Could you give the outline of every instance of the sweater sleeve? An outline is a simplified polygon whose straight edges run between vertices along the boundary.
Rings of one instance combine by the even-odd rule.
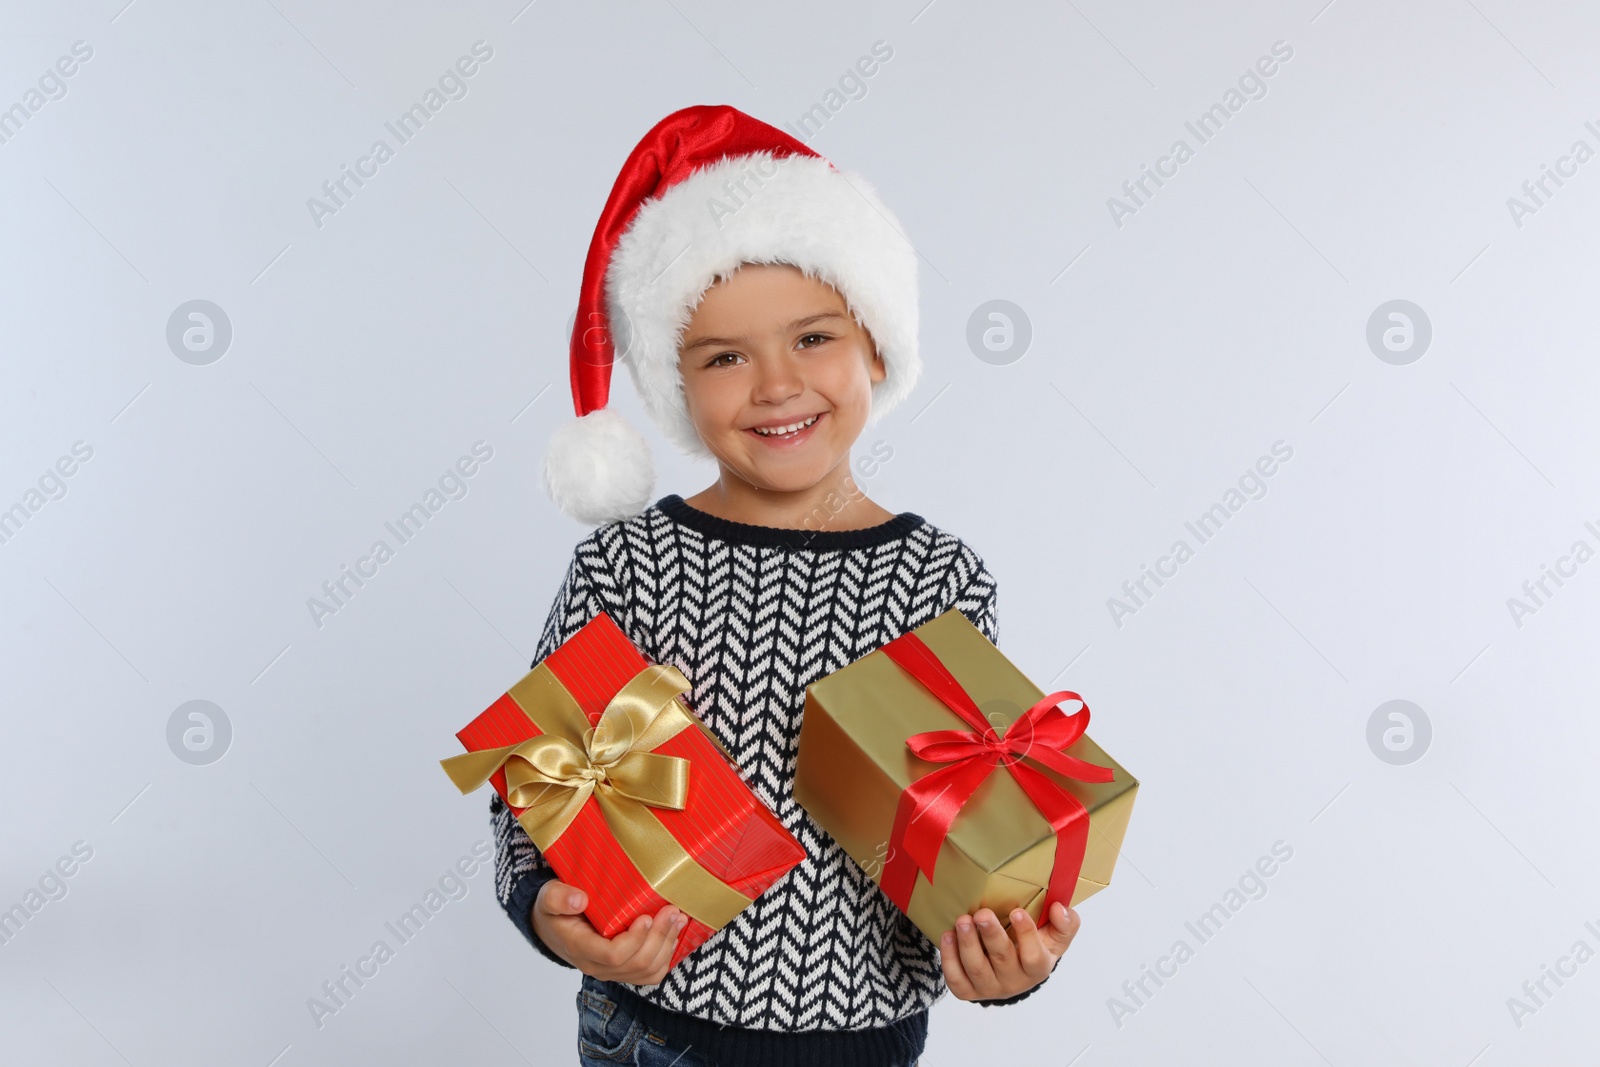
[[[542,886],[557,877],[555,872],[497,793],[491,793],[490,809],[496,850],[495,886],[497,898],[513,924],[539,952],[562,966],[572,968],[571,964],[554,953],[538,936],[531,923],[531,908]],[[600,613],[602,609],[583,564],[575,553],[552,605],[530,670]]]
[[[976,568],[963,592],[958,597],[956,605],[988,639],[993,644],[998,645],[997,596],[997,583],[980,559]],[[1013,1004],[1029,996],[1045,983],[1042,982],[1009,998],[980,999],[973,1002],[987,1007]]]
[[[981,559],[973,554],[972,559],[974,565],[963,588],[958,592],[954,606],[962,612],[985,636],[993,644],[998,645],[997,600],[997,583]]]

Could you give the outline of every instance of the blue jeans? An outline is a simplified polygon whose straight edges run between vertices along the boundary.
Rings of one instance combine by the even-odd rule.
[[[625,1064],[635,1067],[711,1067],[708,1063],[690,1049],[677,1046],[643,1024],[607,994],[598,981],[585,975],[576,999],[579,1012],[578,1048],[580,1064],[584,1067]]]
[[[716,1067],[689,1048],[676,1044],[642,1023],[609,995],[598,980],[584,974],[577,998],[579,1017],[578,1046],[580,1064],[584,1067],[624,1064],[634,1067]]]

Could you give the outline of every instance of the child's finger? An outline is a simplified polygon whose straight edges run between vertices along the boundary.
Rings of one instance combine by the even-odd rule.
[[[540,887],[535,906],[548,915],[573,915],[582,913],[587,903],[586,894],[576,887],[553,878]]]
[[[1053,964],[1053,959],[1045,947],[1038,928],[1030,915],[1024,910],[1019,908],[1012,913],[1011,928],[1016,940],[1018,960],[1022,969],[1027,976],[1037,980],[1048,974]]]
[[[969,1000],[977,998],[977,994],[961,963],[954,933],[948,930],[942,937],[940,945],[940,958],[946,984],[954,995],[960,999]]]
[[[967,915],[958,918],[956,925],[956,941],[961,964],[973,987],[982,996],[999,986],[996,977],[975,925]]]
[[[974,917],[977,930],[990,966],[997,979],[1003,982],[1006,977],[1014,975],[1019,968],[1016,947],[1007,931],[990,908],[981,908]]]
[[[644,969],[645,984],[655,984],[649,980],[664,971],[677,947],[682,932],[687,926],[687,916],[680,912],[676,915],[657,921],[661,934],[660,943],[653,955],[648,958],[648,962]],[[641,952],[639,958],[644,959],[644,953]]]
[[[572,948],[594,962],[604,967],[618,967],[634,955],[650,933],[650,919],[648,915],[641,915],[636,917],[627,929],[609,939],[585,921],[584,928],[571,929],[567,935]]]
[[[1065,952],[1079,931],[1081,923],[1078,912],[1057,901],[1052,903],[1050,911],[1050,923],[1041,931],[1049,943],[1054,954],[1058,956]]]
[[[617,954],[611,957],[611,966],[633,973],[646,971],[658,953],[663,941],[673,936],[673,916],[680,914],[674,909],[669,913],[665,909],[655,916],[642,915],[636,919],[633,926],[613,940],[614,945],[621,943],[616,950]]]

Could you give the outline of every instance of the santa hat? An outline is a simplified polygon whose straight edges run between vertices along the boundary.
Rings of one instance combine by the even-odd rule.
[[[728,105],[684,107],[658,122],[628,155],[605,205],[588,251],[570,345],[571,385],[577,418],[553,434],[543,469],[544,484],[561,511],[590,526],[630,516],[649,506],[654,489],[654,467],[645,437],[607,405],[614,360],[625,362],[649,414],[667,437],[691,455],[710,456],[688,414],[678,367],[678,346],[693,311],[708,288],[746,262],[790,264],[838,289],[857,322],[869,332],[885,365],[886,378],[872,386],[870,423],[904,400],[919,376],[917,254],[867,180],[852,171],[841,170],[797,139]]]

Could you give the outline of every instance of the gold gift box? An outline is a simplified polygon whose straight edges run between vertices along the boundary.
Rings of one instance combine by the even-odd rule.
[[[917,758],[905,744],[908,736],[926,731],[972,728],[880,649],[808,686],[793,791],[796,800],[876,882],[881,880],[899,797],[908,784],[943,765]],[[1009,772],[997,766],[956,816],[938,855],[933,883],[918,872],[906,914],[936,945],[958,916],[989,906],[1006,927],[1013,908],[1021,908],[1039,923],[1055,855],[1056,834]],[[913,631],[952,673],[988,720],[1001,732],[1046,695],[1021,672],[957,609],[951,609]],[[1029,764],[1076,797],[1090,813],[1088,839],[1072,905],[1108,886],[1136,797],[1139,782],[1086,735],[1063,750],[1070,756],[1114,770],[1110,783],[1088,783],[1069,778],[1031,759]]]

